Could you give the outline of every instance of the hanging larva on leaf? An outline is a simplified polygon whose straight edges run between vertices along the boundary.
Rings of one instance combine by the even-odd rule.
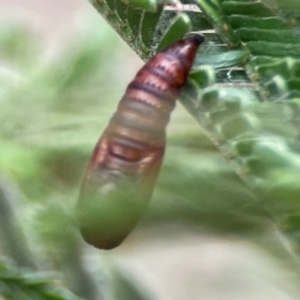
[[[77,207],[80,230],[82,235],[86,242],[100,249],[112,249],[120,244],[136,225],[144,212],[151,197],[153,189],[163,158],[165,147],[165,130],[171,113],[174,108],[176,99],[182,86],[185,82],[194,60],[197,50],[204,38],[199,35],[193,35],[168,47],[151,58],[137,74],[133,81],[129,84],[125,93],[121,100],[115,113],[96,146],[88,166],[83,182]]]

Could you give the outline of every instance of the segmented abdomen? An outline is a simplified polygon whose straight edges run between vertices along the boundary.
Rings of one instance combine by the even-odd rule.
[[[81,233],[87,242],[101,249],[110,249],[119,245],[135,226],[143,213],[151,196],[154,184],[159,171],[165,148],[165,129],[181,87],[184,83],[190,70],[199,45],[203,40],[202,36],[196,35],[178,42],[152,57],[138,73],[133,81],[128,85],[127,89],[118,106],[117,110],[111,119],[109,124],[96,146],[85,176],[78,205],[78,211]]]

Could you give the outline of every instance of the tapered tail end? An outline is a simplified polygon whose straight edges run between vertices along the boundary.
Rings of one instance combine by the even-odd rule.
[[[198,48],[203,41],[204,41],[204,37],[202,35],[193,33],[186,38],[179,41],[163,50],[163,53],[170,54],[178,58],[178,60],[183,64],[186,75],[188,74],[192,66],[198,50]]]
[[[197,33],[192,33],[188,35],[186,39],[187,40],[193,40],[193,42],[199,45],[203,43],[204,41],[204,36]]]

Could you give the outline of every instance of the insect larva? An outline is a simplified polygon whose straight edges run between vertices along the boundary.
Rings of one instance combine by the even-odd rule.
[[[85,175],[77,208],[81,232],[85,241],[101,249],[111,249],[119,245],[135,226],[146,208],[152,193],[153,187],[159,171],[164,154],[165,144],[165,129],[181,87],[185,82],[194,60],[198,47],[203,42],[203,36],[195,35],[179,41],[160,52],[151,58],[137,74],[134,80],[129,84],[125,93],[120,102],[116,111],[95,148]]]

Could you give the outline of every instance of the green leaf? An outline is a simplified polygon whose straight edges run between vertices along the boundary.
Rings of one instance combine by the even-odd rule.
[[[12,261],[8,261],[3,258],[0,261],[0,293],[7,299],[16,299],[25,300],[29,299],[62,300],[80,300],[81,298],[77,297],[73,294],[69,292],[53,282],[55,277],[53,273],[33,273],[27,270],[17,268]],[[6,275],[4,275],[2,269],[6,268]]]
[[[157,52],[158,52],[170,45],[181,39],[188,33],[191,31],[191,22],[188,15],[183,13],[181,13],[175,18],[173,22],[165,33],[163,37],[161,39],[159,44],[157,48]]]
[[[123,0],[123,2],[127,5],[129,5],[139,9],[148,11],[152,12],[156,12],[158,7],[158,3],[154,0]]]

